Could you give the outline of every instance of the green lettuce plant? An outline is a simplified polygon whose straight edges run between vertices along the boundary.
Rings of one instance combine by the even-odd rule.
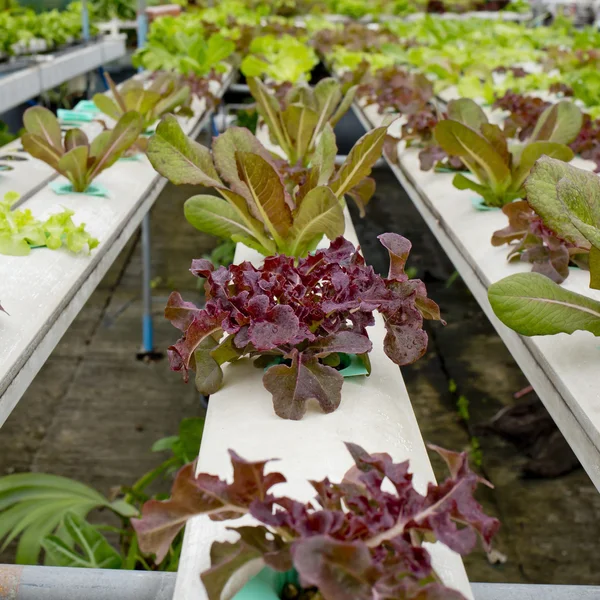
[[[490,124],[484,112],[473,100],[463,98],[448,103],[448,119],[439,122],[433,131],[437,142],[448,155],[459,157],[477,181],[460,174],[455,175],[453,185],[460,190],[470,189],[477,192],[488,206],[501,207],[514,200],[525,196],[524,182],[536,160],[545,155],[564,161],[570,161],[574,155],[571,149],[566,145],[576,138],[582,124],[582,113],[572,102],[564,101],[550,107],[541,115],[531,136],[525,143],[510,143],[502,129],[498,125]]]
[[[335,168],[336,145],[332,127],[327,123],[317,143],[310,168],[298,172],[286,162],[271,155],[247,129],[232,127],[214,140],[212,151],[187,137],[174,117],[167,115],[161,122],[149,144],[147,155],[156,170],[176,185],[189,184],[214,188],[223,198],[201,194],[187,200],[184,213],[190,223],[203,232],[244,244],[267,256],[280,253],[295,257],[305,256],[315,248],[324,235],[333,240],[344,233],[343,197],[347,194],[368,200],[374,191],[374,183],[368,177],[375,162],[381,155],[386,133],[386,127],[374,129],[359,140],[337,172]]]
[[[272,141],[282,149],[291,165],[308,166],[312,161],[319,139],[328,123],[333,128],[350,107],[355,97],[356,87],[351,88],[343,95],[341,84],[332,78],[323,79],[313,87],[301,84],[291,88],[283,100],[279,101],[258,78],[248,78],[248,84],[252,95],[256,101],[258,112],[267,126]]]
[[[209,36],[197,26],[191,31],[175,29],[175,24],[168,33],[168,40],[166,44],[163,37],[151,37],[146,45],[135,53],[133,59],[134,66],[141,67],[151,71],[173,71],[185,75],[193,75],[197,77],[206,77],[213,71],[223,74],[227,69],[226,60],[235,52],[235,43],[217,32]],[[177,24],[177,19],[168,22]]]
[[[78,253],[84,250],[90,251],[98,245],[98,240],[92,237],[85,229],[85,222],[78,226],[72,222],[73,211],[67,210],[52,215],[43,221],[35,218],[29,209],[21,210],[10,209],[19,197],[15,192],[8,192],[0,203],[0,254],[16,256],[24,256],[30,253],[31,248],[44,247],[54,250],[66,246],[68,250],[74,253]]]
[[[166,113],[176,113],[188,116],[190,112],[189,106],[191,95],[189,86],[182,84],[176,76],[168,73],[159,73],[147,88],[142,81],[131,79],[124,83],[119,90],[115,84],[109,74],[104,73],[112,93],[112,97],[105,94],[96,94],[93,99],[98,109],[111,118],[117,121],[127,113],[131,111],[137,112],[143,119],[143,127],[147,128],[153,124]]]
[[[546,226],[562,239],[583,248],[589,248],[590,288],[600,289],[600,181],[597,175],[544,156],[536,163],[525,185],[529,202]],[[522,335],[550,335],[584,330],[600,337],[600,302],[580,294],[566,290],[544,276],[534,273],[520,273],[508,277],[490,286],[488,294],[492,308],[501,321]]]
[[[113,130],[101,132],[91,143],[81,129],[70,129],[62,140],[60,125],[57,119],[51,111],[39,106],[28,108],[23,117],[25,132],[21,139],[24,149],[34,157],[45,162],[70,181],[75,192],[83,193],[100,173],[114,164],[136,141],[143,129],[143,117],[135,111],[127,112],[120,117]]]
[[[319,62],[318,58],[314,50],[305,43],[289,35],[285,35],[278,37],[274,35],[255,37],[250,45],[249,53],[241,63],[241,71],[247,77],[264,77],[279,83],[287,82],[296,83],[300,81],[305,81],[312,70]]]
[[[600,303],[586,296],[565,289],[545,276],[537,273],[519,273],[507,277],[491,285],[488,291],[489,301],[497,317],[506,325],[522,335],[528,336],[545,335],[554,335],[560,333],[572,334],[576,331],[587,331],[596,336],[600,336]]]
[[[528,201],[545,225],[559,237],[577,247],[589,250],[590,287],[600,290],[600,181],[597,174],[583,170],[544,156],[535,164],[525,185]]]
[[[327,58],[328,61],[336,71],[352,71],[358,68],[364,62],[369,63],[371,71],[376,71],[383,68],[392,66],[395,62],[394,57],[388,55],[383,53],[356,51],[352,51],[340,46],[334,48]]]

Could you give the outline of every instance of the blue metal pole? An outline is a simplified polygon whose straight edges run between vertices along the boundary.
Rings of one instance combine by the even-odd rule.
[[[143,218],[141,226],[142,240],[142,259],[143,275],[142,279],[143,293],[143,306],[142,329],[143,333],[142,352],[144,354],[152,353],[154,349],[154,335],[152,313],[151,265],[151,241],[150,216],[148,212]],[[148,29],[148,18],[146,12],[146,0],[138,0],[137,28],[138,42],[138,48],[144,47],[146,41]]]
[[[90,25],[89,12],[87,0],[82,0],[82,32],[83,40],[87,43],[90,39]]]
[[[148,28],[148,17],[146,13],[146,0],[138,0],[137,23],[138,48],[142,48],[146,43]],[[142,70],[140,67],[140,71]]]

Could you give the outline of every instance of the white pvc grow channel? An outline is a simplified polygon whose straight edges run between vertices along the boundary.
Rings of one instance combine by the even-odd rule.
[[[382,317],[376,313],[376,324],[367,330],[374,346],[371,353],[372,375],[346,379],[343,387],[341,405],[333,413],[326,415],[317,410],[309,410],[301,421],[284,420],[275,415],[270,394],[264,389],[261,372],[247,359],[224,367],[224,387],[210,399],[196,471],[230,477],[232,470],[227,451],[230,447],[247,460],[281,459],[276,466],[288,478],[282,492],[301,501],[313,498],[314,490],[307,481],[327,477],[335,481],[342,478],[351,465],[351,459],[343,442],[355,442],[371,452],[388,452],[395,461],[410,460],[416,489],[424,494],[428,483],[435,480],[432,468],[400,370],[383,352],[385,330]],[[208,597],[198,575],[210,566],[210,548],[213,541],[235,539],[237,535],[226,531],[226,526],[238,526],[241,522],[214,522],[205,516],[198,516],[187,524],[174,597],[178,600],[204,600]],[[440,543],[428,546],[435,567],[445,584],[459,590],[468,598],[473,598],[461,557]],[[249,261],[259,265],[263,257],[239,243],[236,249],[235,262]],[[347,209],[345,238],[357,246],[358,241]]]
[[[508,247],[493,247],[490,242],[493,232],[508,225],[506,217],[500,210],[478,211],[471,204],[472,192],[458,190],[452,186],[453,175],[420,171],[417,149],[404,149],[402,145],[399,149],[400,166],[389,164],[399,181],[514,357],[597,488],[600,489],[600,389],[598,371],[600,352],[598,339],[589,333],[580,331],[571,335],[563,334],[552,336],[524,337],[511,330],[499,321],[492,310],[487,297],[487,289],[491,283],[513,273],[531,271],[531,264],[518,262],[510,263],[506,259]],[[565,288],[600,300],[600,292],[589,289],[589,273],[571,268],[569,278],[562,284]],[[353,109],[365,128],[369,129],[381,123],[382,117],[374,106],[362,108],[355,103]],[[572,164],[581,168],[590,168],[591,163],[576,158]],[[399,123],[391,125],[390,132],[399,137]]]
[[[0,114],[24,102],[77,76],[93,70],[102,65],[119,58],[125,55],[125,35],[120,35],[116,37],[107,37],[55,55],[45,55],[40,63],[0,78]]]
[[[11,317],[0,321],[0,425],[4,422],[52,351],[153,204],[166,182],[152,167],[145,155],[138,161],[118,162],[97,179],[110,190],[110,198],[98,198],[75,194],[59,197],[46,187],[25,202],[24,206],[40,217],[67,207],[75,211],[74,220],[78,223],[85,222],[89,232],[100,240],[100,245],[88,256],[75,256],[66,252],[51,251],[44,248],[35,250],[27,257],[0,256],[0,280],[2,284],[2,304]],[[204,102],[195,100],[193,107],[195,116],[181,122],[186,135],[196,136],[211,115]],[[222,94],[231,80],[231,74],[221,85],[218,94]]]

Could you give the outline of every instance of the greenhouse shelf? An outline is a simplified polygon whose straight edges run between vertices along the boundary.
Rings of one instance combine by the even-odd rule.
[[[428,482],[434,481],[433,471],[400,370],[383,352],[385,329],[381,316],[377,314],[375,326],[368,329],[374,347],[370,355],[373,370],[371,376],[345,379],[340,407],[328,416],[310,408],[300,421],[280,419],[274,412],[270,394],[263,388],[262,373],[248,360],[224,366],[224,388],[210,398],[196,472],[214,473],[226,478],[231,475],[231,462],[227,451],[230,447],[247,460],[280,459],[278,466],[287,478],[284,493],[299,500],[308,500],[314,496],[314,490],[307,481],[328,477],[334,481],[341,479],[352,464],[343,442],[353,442],[361,445],[368,451],[388,452],[396,461],[410,460],[416,488],[424,494]],[[214,522],[204,515],[192,519],[186,527],[174,598],[178,600],[205,600],[207,596],[198,574],[210,566],[210,546],[214,540],[235,540],[236,535],[225,528],[247,524],[246,518],[233,522]],[[460,556],[438,543],[429,547],[436,570],[446,584],[459,590],[468,598],[473,598]],[[236,264],[246,260],[257,263],[264,257],[238,243],[235,256]],[[346,238],[357,246],[358,242],[349,214],[346,210]]]
[[[0,78],[0,114],[26,101],[75,77],[93,70],[102,65],[119,58],[125,54],[125,34],[117,37],[108,37],[59,53],[40,56],[38,64],[23,69]]]
[[[581,331],[568,335],[524,337],[511,330],[500,322],[492,310],[487,295],[489,285],[513,273],[531,271],[531,264],[507,261],[508,247],[492,247],[490,240],[493,232],[507,225],[506,217],[500,210],[478,211],[472,205],[473,192],[456,190],[452,184],[453,175],[420,171],[417,149],[399,151],[400,167],[388,161],[390,167],[495,328],[573,450],[596,487],[600,491],[600,389],[597,384],[600,349],[597,338],[589,333]],[[600,300],[600,292],[589,289],[589,273],[571,268],[569,278],[562,284],[565,288]],[[365,128],[369,129],[382,121],[375,107],[360,108],[355,102],[353,110]],[[588,167],[587,161],[575,159],[574,164],[580,167]],[[392,127],[400,128],[397,121]]]
[[[62,251],[52,251],[45,248],[37,249],[27,257],[0,256],[0,280],[2,284],[2,305],[11,315],[0,323],[0,426],[2,425],[52,351],[154,203],[167,181],[157,173],[144,155],[139,161],[120,161],[100,176],[97,181],[110,190],[110,198],[89,197],[73,194],[58,197],[48,188],[42,189],[22,205],[41,217],[65,207],[74,210],[76,223],[86,222],[86,229],[101,242],[90,256],[78,256]],[[195,100],[193,107],[196,116],[182,122],[183,131],[194,138],[206,124],[212,111],[206,110],[204,102]],[[217,95],[222,95],[233,78],[233,72],[222,84]]]

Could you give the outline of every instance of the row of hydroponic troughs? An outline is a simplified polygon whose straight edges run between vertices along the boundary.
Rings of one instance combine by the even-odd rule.
[[[426,11],[456,13],[476,10],[489,11],[500,10],[529,13],[529,5],[527,1],[489,0],[425,0],[409,2],[405,0],[377,0],[369,2],[362,0],[281,0],[270,2],[262,0],[226,0],[215,5],[199,7],[194,3],[188,7],[186,0],[179,0],[178,4],[204,20],[220,28],[226,26],[232,19],[248,25],[258,25],[262,19],[273,18],[284,20],[288,18],[310,16],[317,19],[331,15],[356,19],[367,17],[375,19],[379,16],[388,15],[405,16]],[[5,57],[47,51],[82,38],[82,6],[80,1],[70,3],[64,11],[52,10],[37,14],[32,10],[19,7],[17,3],[9,5],[6,10],[0,12],[0,60]],[[114,19],[132,20],[136,18],[138,3],[134,0],[125,0],[113,3],[102,0],[95,0],[87,3],[94,34],[94,23]],[[149,6],[161,3],[150,1]]]
[[[422,319],[440,320],[439,310],[420,281],[409,279],[404,270],[411,242],[392,232],[379,237],[390,256],[390,271],[386,279],[375,274],[352,244],[344,239],[344,201],[354,201],[364,210],[375,189],[369,173],[385,147],[397,147],[382,124],[362,137],[340,167],[336,167],[335,124],[356,98],[374,95],[384,112],[403,113],[407,127],[396,133],[433,155],[435,169],[469,170],[475,180],[460,172],[456,185],[475,189],[485,206],[518,205],[527,188],[528,199],[551,186],[554,171],[571,198],[581,184],[593,190],[592,180],[567,166],[583,117],[571,100],[541,110],[523,126],[524,115],[513,110],[501,126],[489,123],[485,112],[469,99],[448,104],[446,118],[432,96],[476,71],[475,51],[495,56],[479,81],[496,83],[498,75],[520,79],[525,67],[476,35],[481,22],[444,22],[429,18],[403,33],[399,24],[374,28],[348,24],[305,33],[329,62],[345,61],[342,75],[351,85],[325,78],[312,88],[302,82],[317,62],[315,51],[298,41],[302,28],[275,23],[266,26],[268,33],[249,41],[242,26],[231,37],[194,26],[192,17],[158,20],[138,61],[151,70],[173,70],[182,76],[158,75],[146,83],[129,83],[81,109],[82,114],[101,110],[115,126],[89,141],[82,130],[71,127],[62,137],[60,124],[50,112],[34,107],[25,116],[24,148],[67,178],[53,181],[56,194],[111,195],[97,175],[128,153],[133,158],[144,152],[155,169],[174,183],[214,188],[219,195],[197,195],[187,201],[184,215],[197,229],[238,243],[268,258],[215,269],[205,258],[192,261],[192,274],[205,279],[206,304],[201,310],[174,292],[164,314],[184,334],[169,350],[172,368],[185,376],[193,369],[199,391],[216,395],[223,384],[223,364],[249,357],[265,371],[262,379],[278,419],[301,420],[309,405],[311,419],[328,419],[310,407],[315,399],[323,413],[333,413],[342,403],[344,375],[369,372],[372,344],[367,334],[378,313],[383,318],[385,359],[400,365],[416,361],[427,348]],[[471,495],[479,479],[468,467],[464,455],[437,449],[450,465],[450,479],[417,492],[406,463],[395,464],[389,454],[370,454],[355,444],[347,445],[355,465],[340,484],[313,482],[318,501],[306,503],[272,494],[271,488],[285,479],[281,473],[265,472],[265,462],[248,462],[232,452],[234,479],[229,483],[214,475],[196,474],[191,464],[179,471],[170,501],[149,500],[139,519],[122,531],[123,552],[117,552],[84,516],[92,506],[107,506],[126,519],[137,513],[144,489],[113,503],[83,487],[78,511],[55,512],[53,525],[42,539],[21,538],[21,558],[37,557],[43,546],[47,562],[62,565],[96,561],[110,567],[154,567],[165,559],[172,569],[177,563],[183,523],[193,515],[206,514],[217,521],[251,515],[262,525],[241,528],[237,542],[213,544],[213,565],[201,576],[210,598],[219,598],[231,575],[265,565],[285,575],[273,585],[302,587],[315,598],[403,596],[462,598],[461,592],[447,590],[432,566],[424,543],[436,539],[461,554],[471,551],[478,535],[488,547],[498,523],[481,512]],[[211,150],[187,138],[180,121],[190,114],[191,94],[207,94],[208,79],[219,80],[228,69],[226,61],[237,54],[269,139],[264,145],[247,129],[232,127],[215,139]],[[69,220],[65,227],[5,208],[2,240],[10,239],[32,261],[38,253],[65,243],[72,251],[92,250],[97,242]],[[576,32],[561,22],[550,30],[495,24],[486,25],[485,39],[508,40],[512,50],[519,39],[537,65],[554,53],[550,45],[558,42],[561,56],[580,61],[592,60],[593,52],[579,46],[594,39],[594,32]],[[178,439],[162,443],[175,455],[164,471],[194,457],[182,450],[191,433],[182,431]],[[542,250],[556,238],[570,250],[569,241],[545,224],[538,206],[537,226],[543,234]],[[73,544],[78,534],[94,541],[99,555],[90,556]],[[212,62],[203,80],[189,66],[199,62],[201,47]],[[4,478],[12,495],[5,506],[18,508],[19,479]],[[574,228],[591,236],[586,210],[571,220]],[[593,267],[593,251],[581,244],[568,256],[588,253]],[[395,493],[380,489],[386,477],[394,485]],[[443,53],[456,39],[454,61]],[[521,145],[506,143],[524,132]],[[21,533],[9,525],[11,539]],[[350,570],[356,577],[339,578]]]

